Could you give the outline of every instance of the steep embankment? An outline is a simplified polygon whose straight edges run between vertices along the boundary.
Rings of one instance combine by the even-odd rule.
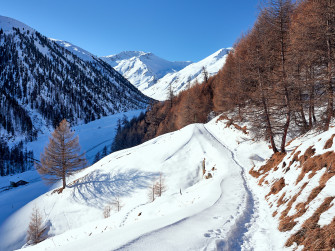
[[[257,180],[259,185],[267,191],[265,197],[271,208],[273,215],[279,222],[279,230],[285,233],[286,242],[286,246],[294,247],[298,245],[304,250],[330,250],[335,247],[335,176],[335,157],[333,141],[335,133],[335,129],[331,128],[330,130],[322,133],[316,132],[310,132],[291,141],[287,147],[287,154],[277,153],[264,165],[260,166],[256,165],[250,172]]]

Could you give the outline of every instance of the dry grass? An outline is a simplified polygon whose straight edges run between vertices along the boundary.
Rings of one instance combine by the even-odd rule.
[[[51,194],[58,193],[59,194],[63,192],[63,188],[59,188],[54,190],[53,190]]]
[[[267,197],[273,194],[276,194],[280,192],[285,186],[285,180],[282,176],[282,178],[276,181],[272,186],[270,192],[265,196]]]
[[[333,134],[330,139],[327,140],[325,144],[323,149],[328,149],[332,147],[333,143],[333,139],[335,135],[335,134]]]
[[[291,209],[293,204],[300,195],[303,190],[307,185],[307,183],[305,183],[301,188],[299,192],[296,194],[289,200],[288,201],[287,205],[286,209],[282,212],[279,218],[279,225],[278,229],[283,232],[291,230],[296,224],[297,223],[293,220],[298,217],[297,215],[291,216],[287,216],[288,213]],[[281,202],[283,203],[278,205],[279,206],[287,202],[287,201],[283,201]]]
[[[287,200],[284,200],[284,198],[286,194],[286,193],[285,191],[279,199],[278,198],[277,205],[278,207],[283,204],[287,202]]]
[[[232,118],[231,119],[229,118],[225,115],[221,115],[216,121],[216,123],[219,121],[223,120],[227,120],[226,128],[227,126],[227,128],[231,126],[233,126],[238,130],[242,131],[244,134],[248,134],[247,129],[247,127],[246,126],[242,127],[235,123],[234,122]]]
[[[330,205],[334,198],[335,197],[327,197],[324,201],[320,207],[315,211],[312,217],[305,221],[301,229],[289,238],[286,243],[286,246],[291,246],[294,242],[300,245],[304,245],[304,250],[332,250],[335,246],[335,219],[328,225],[321,228],[317,223],[318,223],[321,214],[326,211],[331,207]]]
[[[323,183],[326,184],[324,183],[330,179],[328,178],[330,178],[335,175],[335,167],[331,164],[335,162],[335,154],[332,150],[321,155],[316,156],[314,157],[310,157],[306,159],[306,155],[305,154],[299,158],[299,160],[301,164],[302,169],[300,174],[296,182],[297,183],[301,181],[307,173],[311,171],[309,178],[312,178],[316,173],[318,171],[325,167],[329,168],[328,169],[325,175],[321,178]],[[309,150],[307,149],[306,153]]]
[[[277,167],[286,155],[286,153],[283,153],[280,152],[273,154],[266,164],[261,167],[260,168],[258,171],[255,171],[253,167],[249,172],[249,174],[256,178],[258,178],[262,175],[267,175],[270,170]],[[259,185],[262,185],[264,178],[263,176],[262,181],[259,182]]]
[[[270,205],[284,206],[284,209],[281,213],[277,210],[273,212],[272,217],[279,217],[279,225],[278,229],[283,232],[292,230],[299,220],[306,212],[310,203],[322,192],[328,180],[335,175],[335,151],[329,151],[321,155],[315,156],[315,148],[311,145],[303,154],[295,149],[289,156],[291,160],[288,164],[282,161],[286,154],[276,153],[257,171],[253,168],[248,172],[254,177],[259,179],[258,185],[263,185],[266,183],[265,178],[269,176],[270,171],[276,171],[281,168],[286,174],[295,163],[299,167],[300,173],[295,183],[297,186],[304,178],[306,174],[310,180],[316,173],[324,168],[327,168],[326,172],[322,175],[319,181],[319,185],[312,190],[305,202],[299,203],[295,206],[295,213],[289,217],[288,214],[292,208],[297,199],[301,194],[307,185],[307,182],[302,185],[299,191],[292,198],[285,197],[286,193],[281,194],[278,200]],[[332,250],[335,246],[335,219],[328,225],[321,228],[317,223],[321,214],[329,209],[334,197],[327,197],[320,207],[315,211],[313,215],[304,222],[300,229],[287,240],[286,246],[291,246],[294,242],[305,247],[303,250]],[[283,177],[274,182],[269,193],[266,196],[267,201],[271,195],[278,194],[285,186],[285,181]],[[333,141],[335,134],[325,143],[324,149],[328,149],[332,147]]]

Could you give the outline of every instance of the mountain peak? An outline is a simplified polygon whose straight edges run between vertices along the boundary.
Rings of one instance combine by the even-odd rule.
[[[136,51],[125,51],[117,54],[104,57],[101,57],[101,59],[108,63],[118,71],[125,77],[134,85],[142,91],[147,88],[155,84],[157,80],[169,73],[173,73],[178,71],[182,69],[186,66],[192,62],[172,62],[161,58],[150,52]]]
[[[117,54],[111,55],[104,57],[114,61],[120,60],[124,60],[129,59],[135,57],[139,57],[144,55],[153,54],[149,52],[137,51],[124,51]]]

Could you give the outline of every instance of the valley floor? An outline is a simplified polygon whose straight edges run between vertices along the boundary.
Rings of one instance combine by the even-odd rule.
[[[33,204],[38,205],[46,211],[52,237],[35,246],[29,246],[25,250],[204,250],[283,250],[284,236],[278,231],[276,222],[272,217],[262,191],[248,173],[254,162],[262,162],[272,154],[266,144],[253,142],[248,135],[232,127],[227,128],[222,121],[214,120],[205,125],[201,124],[191,125],[179,131],[158,137],[139,146],[112,154],[72,178],[79,183],[66,189],[59,195],[49,192],[43,195],[9,218],[0,231],[6,230],[8,235],[12,234],[12,242],[24,244],[24,233],[26,228],[17,233],[19,227],[13,224],[27,225]],[[163,196],[150,203],[148,201],[148,187],[159,173],[163,173],[166,181],[167,191]],[[116,195],[120,196],[125,205],[120,212],[113,213],[109,219],[103,219],[102,214],[103,208],[111,198]],[[206,158],[206,174],[202,176],[202,158]],[[210,173],[214,178],[204,179]],[[0,241],[5,241],[6,235],[2,235]],[[7,241],[7,247],[16,245]],[[127,178],[132,172],[136,173]]]

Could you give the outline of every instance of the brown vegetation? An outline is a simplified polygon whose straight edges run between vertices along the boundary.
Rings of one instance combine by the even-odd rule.
[[[267,197],[272,194],[276,194],[282,190],[285,186],[285,181],[283,177],[282,177],[273,184],[270,191],[266,197]]]
[[[314,212],[313,216],[308,219],[303,225],[301,229],[291,236],[286,243],[286,246],[291,246],[294,242],[300,245],[304,245],[304,250],[332,250],[335,246],[335,219],[328,225],[321,228],[317,223],[318,223],[321,214],[329,209],[331,203],[334,199],[334,197],[327,197],[324,201],[320,207]]]
[[[30,221],[27,232],[27,242],[32,245],[36,244],[46,239],[45,233],[46,231],[45,225],[44,227],[43,223],[43,219],[39,210],[37,207],[34,207],[32,212]]]
[[[330,139],[327,140],[323,149],[328,149],[332,147],[333,143],[333,139],[335,136],[335,134],[333,134]]]
[[[266,162],[266,164],[262,166],[256,171],[252,168],[249,172],[253,177],[257,178],[261,176],[262,175],[266,175],[269,171],[278,166],[286,155],[286,153],[282,153],[278,152],[274,154],[273,154],[270,159]],[[260,186],[262,183],[264,179],[260,182],[259,183]]]
[[[63,184],[62,189],[65,189],[66,185],[66,177],[72,174],[77,170],[86,166],[86,162],[84,154],[79,154],[80,152],[79,138],[74,136],[74,132],[71,131],[69,123],[64,119],[54,131],[51,138],[49,139],[49,143],[47,147],[45,147],[44,151],[41,155],[41,163],[35,163],[37,171],[41,174],[43,179],[49,183],[54,183],[62,179]]]
[[[277,201],[277,207],[285,205],[285,209],[280,213],[278,229],[283,232],[292,230],[297,223],[297,220],[306,213],[309,205],[322,191],[329,179],[335,175],[335,168],[332,163],[335,161],[335,153],[331,151],[315,156],[315,148],[311,146],[302,154],[296,148],[290,156],[291,160],[288,166],[289,169],[296,162],[301,172],[296,181],[296,186],[303,179],[305,175],[309,173],[309,179],[313,177],[316,173],[318,171],[326,167],[327,168],[326,172],[322,175],[319,181],[319,185],[312,190],[306,201],[299,203],[295,206],[295,213],[289,217],[288,215],[293,205],[306,187],[308,183],[304,183],[299,190],[293,197],[285,199],[286,192],[284,192]],[[313,250],[315,249],[330,250],[335,247],[334,235],[335,225],[335,220],[333,220],[331,224],[321,228],[317,223],[321,214],[330,208],[330,203],[333,201],[334,197],[329,197],[324,202],[302,226],[298,231],[287,240],[286,245],[291,246],[295,242],[299,245],[304,245],[304,250]],[[280,164],[284,169],[287,164],[282,162],[284,155],[278,153],[273,155],[269,161],[256,172],[253,168],[250,172],[251,175],[259,179],[259,185],[262,185],[270,170],[274,171],[279,169],[278,168]],[[285,184],[284,178],[282,178],[273,183],[270,191],[266,197],[277,194],[281,191]],[[278,215],[278,211],[274,211],[273,216],[274,217]]]

